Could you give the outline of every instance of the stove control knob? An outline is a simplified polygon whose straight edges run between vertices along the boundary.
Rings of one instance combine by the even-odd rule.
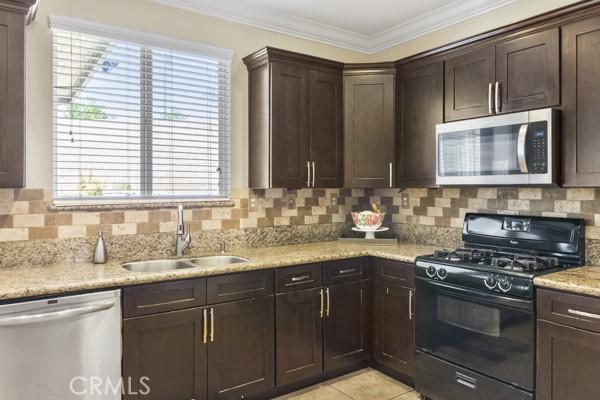
[[[436,268],[434,266],[431,266],[427,267],[426,271],[425,271],[428,277],[433,278],[435,277],[436,273]]]
[[[446,270],[447,269],[441,268],[438,270],[437,271],[437,275],[439,279],[444,280],[447,276],[448,274]]]
[[[501,291],[505,293],[509,291],[512,287],[512,285],[508,278],[502,278],[498,280],[498,286]]]
[[[485,285],[488,289],[492,290],[497,287],[498,282],[494,276],[490,276],[484,280],[484,283]]]

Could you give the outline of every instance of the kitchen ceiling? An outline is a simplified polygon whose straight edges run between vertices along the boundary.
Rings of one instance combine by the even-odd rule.
[[[521,0],[420,0],[416,1],[382,0],[226,0],[152,0],[159,3],[166,4],[233,21],[361,52],[371,54],[445,27]]]

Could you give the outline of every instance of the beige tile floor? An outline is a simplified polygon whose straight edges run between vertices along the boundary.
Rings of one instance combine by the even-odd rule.
[[[279,398],[276,400],[419,400],[419,395],[410,387],[382,374],[375,370],[368,368],[298,391]]]

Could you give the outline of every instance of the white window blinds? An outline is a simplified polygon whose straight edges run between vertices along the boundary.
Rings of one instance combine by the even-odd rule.
[[[169,198],[206,199],[227,198],[230,193],[230,61],[215,57],[68,30],[54,28],[53,59],[54,85],[54,195],[57,200],[108,200]]]

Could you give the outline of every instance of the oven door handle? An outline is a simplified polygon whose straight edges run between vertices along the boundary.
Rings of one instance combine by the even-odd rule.
[[[508,297],[498,294],[487,293],[474,288],[470,289],[444,283],[434,281],[418,276],[415,278],[418,283],[422,283],[435,289],[440,290],[453,296],[469,300],[474,300],[490,304],[509,307],[533,313],[534,307],[534,300],[521,299]],[[419,291],[417,288],[416,293],[419,297]]]
[[[519,130],[518,137],[518,142],[517,153],[520,172],[525,174],[529,172],[528,169],[526,157],[526,141],[528,126],[528,124],[522,124]]]

